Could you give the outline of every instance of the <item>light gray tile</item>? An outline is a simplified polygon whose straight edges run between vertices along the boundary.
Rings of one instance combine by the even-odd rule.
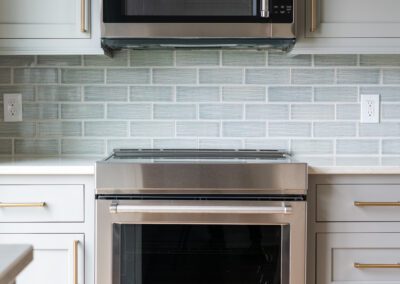
[[[317,137],[351,137],[356,135],[356,124],[352,122],[315,122],[314,127],[314,136]]]
[[[379,164],[379,158],[377,157],[337,157],[336,160],[336,165],[339,166],[378,166]]]
[[[382,111],[382,115],[381,116],[383,120],[388,119],[400,119],[400,103],[399,105],[389,104],[382,104],[381,107]]]
[[[323,69],[315,68],[313,69],[292,69],[292,83],[295,84],[332,84],[334,81],[334,70],[332,69]]]
[[[400,66],[400,55],[393,55],[375,54],[373,55],[360,55],[360,65],[363,66]]]
[[[199,72],[199,82],[203,84],[241,84],[243,75],[242,69],[230,68],[210,68],[208,69],[200,69]]]
[[[79,55],[41,55],[37,57],[37,65],[48,66],[80,66],[81,64],[81,56]]]
[[[104,106],[101,104],[62,104],[61,107],[61,118],[66,119],[99,119],[104,117]]]
[[[148,121],[133,121],[135,122],[131,122],[131,136],[146,137],[173,137],[175,134],[175,123],[173,122]]]
[[[356,154],[361,154],[366,155],[379,154],[379,140],[354,139],[348,140],[340,139],[336,141],[336,153],[340,155],[341,154],[349,154],[347,155]]]
[[[23,120],[36,120],[40,119],[42,120],[57,119],[58,117],[58,105],[56,104],[47,104],[49,103],[43,104],[30,103],[26,104],[23,104],[22,108]]]
[[[276,52],[269,52],[268,55],[268,65],[273,66],[311,66],[311,55],[299,55],[293,56],[286,53]]]
[[[11,69],[5,68],[0,68],[0,84],[9,83],[11,82]]]
[[[179,121],[181,122],[177,122],[177,136],[188,137],[218,137],[219,135],[219,123],[217,122],[209,122],[187,121],[189,122],[183,121]]]
[[[81,122],[56,121],[53,121],[49,122],[39,122],[38,125],[38,134],[37,132],[38,137],[66,137],[81,136],[82,134],[82,129]]]
[[[19,55],[15,56],[7,55],[5,56],[0,56],[0,66],[7,66],[11,67],[22,66],[30,66],[33,64],[34,60],[34,56],[23,56]]]
[[[274,69],[270,68],[268,69],[264,68],[252,69],[248,68],[250,69],[246,69],[245,78],[245,82],[248,84],[263,84],[261,85],[270,84],[285,84],[289,83],[289,79],[290,77],[289,73],[289,69]]]
[[[62,69],[61,71],[62,77],[61,79],[62,83],[71,84],[87,84],[85,83],[94,84],[100,84],[104,83],[104,70],[100,69]]]
[[[122,69],[107,69],[107,83],[110,84],[145,84],[150,83],[150,71],[149,69],[141,68],[128,68],[124,69],[120,68]]]
[[[58,74],[57,69],[53,68],[16,68],[18,69],[14,69],[14,82],[17,83],[23,83],[27,84],[32,83],[57,83],[58,79]]]
[[[59,144],[58,140],[54,139],[38,140],[34,140],[18,139],[14,141],[15,149],[15,154],[34,155],[39,155],[37,154],[46,155],[57,155],[59,152]]]
[[[219,87],[192,87],[178,86],[176,89],[176,100],[182,102],[208,102],[219,101]]]
[[[130,100],[133,101],[150,101],[154,102],[163,101],[173,101],[173,89],[172,87],[164,86],[132,86],[130,89]]]
[[[119,149],[123,148],[128,149],[138,149],[151,148],[151,140],[149,139],[111,139],[107,141],[107,153],[112,153],[114,149]]]
[[[151,105],[149,104],[128,104],[124,103],[126,104],[108,104],[107,109],[107,118],[112,119],[147,119],[151,118]]]
[[[153,83],[158,84],[191,84],[196,83],[197,74],[196,69],[182,68],[162,68],[158,69],[156,68],[154,69],[153,70]]]
[[[357,65],[357,55],[344,55],[340,54],[334,55],[336,54],[331,54],[329,55],[314,55],[314,65],[317,66],[353,66]]]
[[[268,130],[269,136],[274,137],[306,137],[311,136],[311,123],[301,122],[270,122],[269,125]]]
[[[356,87],[315,87],[314,92],[314,97],[315,101],[320,102],[357,102],[358,98],[358,92]]]
[[[204,149],[239,149],[243,148],[242,145],[242,141],[237,139],[222,139],[218,138],[216,139],[200,139],[199,144],[199,148]]]
[[[85,86],[84,89],[84,100],[87,101],[94,102],[98,101],[113,102],[117,102],[127,101],[128,99],[128,87],[120,86]]]
[[[382,141],[382,154],[400,154],[400,139],[385,139],[383,140]]]
[[[0,86],[0,101],[3,101],[3,95],[6,93],[20,93],[22,96],[22,100],[23,102],[28,101],[34,101],[35,99],[35,91],[34,86],[15,86],[9,85],[11,86],[4,85],[6,86]]]
[[[92,139],[63,139],[61,145],[61,153],[64,154],[86,155],[95,154],[99,154],[103,155],[105,152],[105,144],[104,140]]]
[[[176,53],[176,64],[179,66],[210,66],[219,65],[219,51],[215,50],[208,50],[204,51],[200,50],[177,50]]]
[[[320,157],[316,156],[298,155],[293,155],[292,157],[291,155],[291,160],[297,162],[307,163],[309,167],[310,166],[314,166],[312,167],[319,166],[334,166],[335,164],[335,162],[333,156],[331,157]]]
[[[333,150],[334,146],[333,140],[325,140],[317,139],[319,140],[305,139],[300,139],[296,140],[292,140],[291,143],[291,152],[296,155],[310,154],[314,155],[325,154],[333,154]]]
[[[198,143],[197,139],[184,139],[180,138],[178,139],[154,139],[153,144],[155,149],[156,148],[170,149],[185,148],[190,148],[188,149],[198,148]]]
[[[285,139],[246,139],[245,142],[245,148],[250,149],[271,149],[288,150],[289,148],[289,140]]]
[[[240,104],[201,104],[199,107],[199,115],[200,119],[241,119],[243,116],[243,106]]]
[[[12,153],[12,140],[10,139],[0,139],[0,155],[11,155]]]
[[[383,122],[385,123],[373,124],[364,124],[360,123],[359,128],[360,136],[371,137],[382,137],[386,136],[391,137],[400,136],[400,123],[392,122]]]
[[[268,100],[272,102],[311,102],[312,100],[312,88],[310,87],[297,87],[299,86],[288,87],[284,86],[286,87],[269,87],[268,90]]]
[[[265,137],[266,135],[266,126],[265,122],[257,121],[249,121],[245,122],[224,122],[223,125],[223,136],[226,137]]]
[[[400,87],[361,87],[360,90],[360,94],[380,94],[380,98],[382,102],[399,102],[400,100]]]
[[[111,58],[105,55],[85,55],[84,58],[84,65],[87,66],[127,66],[128,64],[128,51],[126,50],[123,50],[119,51],[114,51],[113,53],[113,57]]]
[[[335,116],[335,112],[334,105],[311,104],[307,105],[297,105],[293,104],[291,108],[291,118],[294,120],[333,120]]]
[[[0,137],[31,137],[35,136],[36,131],[34,122],[0,122]]]
[[[223,101],[234,102],[244,102],[249,101],[253,102],[257,101],[264,102],[266,99],[266,91],[264,87],[252,86],[246,86],[244,87],[238,86],[234,87],[223,87],[222,90],[222,99]]]
[[[384,69],[383,72],[383,83],[386,84],[400,84],[400,69]]]
[[[84,136],[113,137],[121,137],[128,136],[128,123],[123,121],[93,121],[89,122],[84,122]]]
[[[154,107],[154,118],[159,119],[192,119],[196,118],[196,106],[191,104],[155,104]]]
[[[347,68],[345,69],[338,69],[337,72],[337,83],[340,84],[378,84],[380,80],[380,73],[379,69],[361,69],[351,68]]]
[[[265,66],[266,64],[266,53],[263,51],[248,51],[244,50],[236,51],[232,51],[226,50],[228,51],[223,51],[222,56],[222,64],[226,66]]]
[[[288,105],[270,104],[248,104],[250,105],[246,105],[246,119],[260,120],[284,120],[288,119],[289,115],[289,109]]]
[[[132,50],[131,53],[131,65],[134,66],[172,66],[173,64],[173,51],[171,50]]]
[[[76,86],[38,86],[37,91],[37,100],[46,102],[51,101],[62,101],[60,102],[66,101],[64,102],[71,101],[81,101],[81,88]]]
[[[381,165],[384,166],[396,166],[400,165],[400,157],[382,157],[381,160]]]
[[[339,120],[360,120],[360,105],[358,104],[337,104],[336,107],[336,119]]]

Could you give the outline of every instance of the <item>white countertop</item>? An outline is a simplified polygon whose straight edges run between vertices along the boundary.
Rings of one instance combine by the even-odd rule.
[[[0,245],[0,284],[8,284],[12,283],[20,272],[32,261],[33,257],[33,247],[30,245],[17,245],[11,244],[9,245]]]
[[[105,157],[43,157],[39,156],[33,157],[27,157],[0,157],[0,175],[10,174],[11,175],[25,174],[62,175],[95,175],[95,162],[103,159]],[[315,175],[316,174],[400,174],[400,165],[398,166],[309,166],[309,174]]]

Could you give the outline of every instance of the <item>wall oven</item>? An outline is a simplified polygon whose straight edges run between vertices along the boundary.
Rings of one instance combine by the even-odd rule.
[[[107,50],[122,48],[147,47],[165,48],[170,47],[241,47],[256,46],[260,48],[275,47],[283,49],[289,49],[295,42],[295,16],[296,0],[102,0],[102,45]]]
[[[305,284],[306,204],[307,164],[291,163],[273,151],[192,151],[182,150],[166,151],[146,150],[115,151],[110,158],[97,163],[96,174],[97,201],[96,284],[173,284]]]

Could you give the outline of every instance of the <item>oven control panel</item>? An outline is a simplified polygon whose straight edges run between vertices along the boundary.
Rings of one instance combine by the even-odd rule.
[[[294,8],[293,7],[293,0],[270,0],[269,7],[269,11],[270,18],[272,23],[292,23],[293,21]]]

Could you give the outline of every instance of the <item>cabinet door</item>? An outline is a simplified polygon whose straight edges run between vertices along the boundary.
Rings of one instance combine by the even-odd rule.
[[[47,39],[56,38],[87,38],[90,36],[88,30],[89,16],[89,4],[90,0],[14,0],[0,0],[0,38],[6,38],[10,39],[17,38]]]
[[[381,1],[371,0],[306,0],[307,4],[306,15],[306,37],[337,38],[393,38],[400,37],[400,1],[396,0],[379,0]],[[316,4],[317,30],[314,32],[310,32],[312,14],[311,9],[312,1]]]
[[[34,259],[18,277],[16,282],[19,284],[30,284],[34,283],[47,284],[75,284],[74,280],[76,275],[78,284],[84,284],[84,234],[0,234],[0,244],[13,244],[17,243],[24,244],[31,244],[34,248]]]

